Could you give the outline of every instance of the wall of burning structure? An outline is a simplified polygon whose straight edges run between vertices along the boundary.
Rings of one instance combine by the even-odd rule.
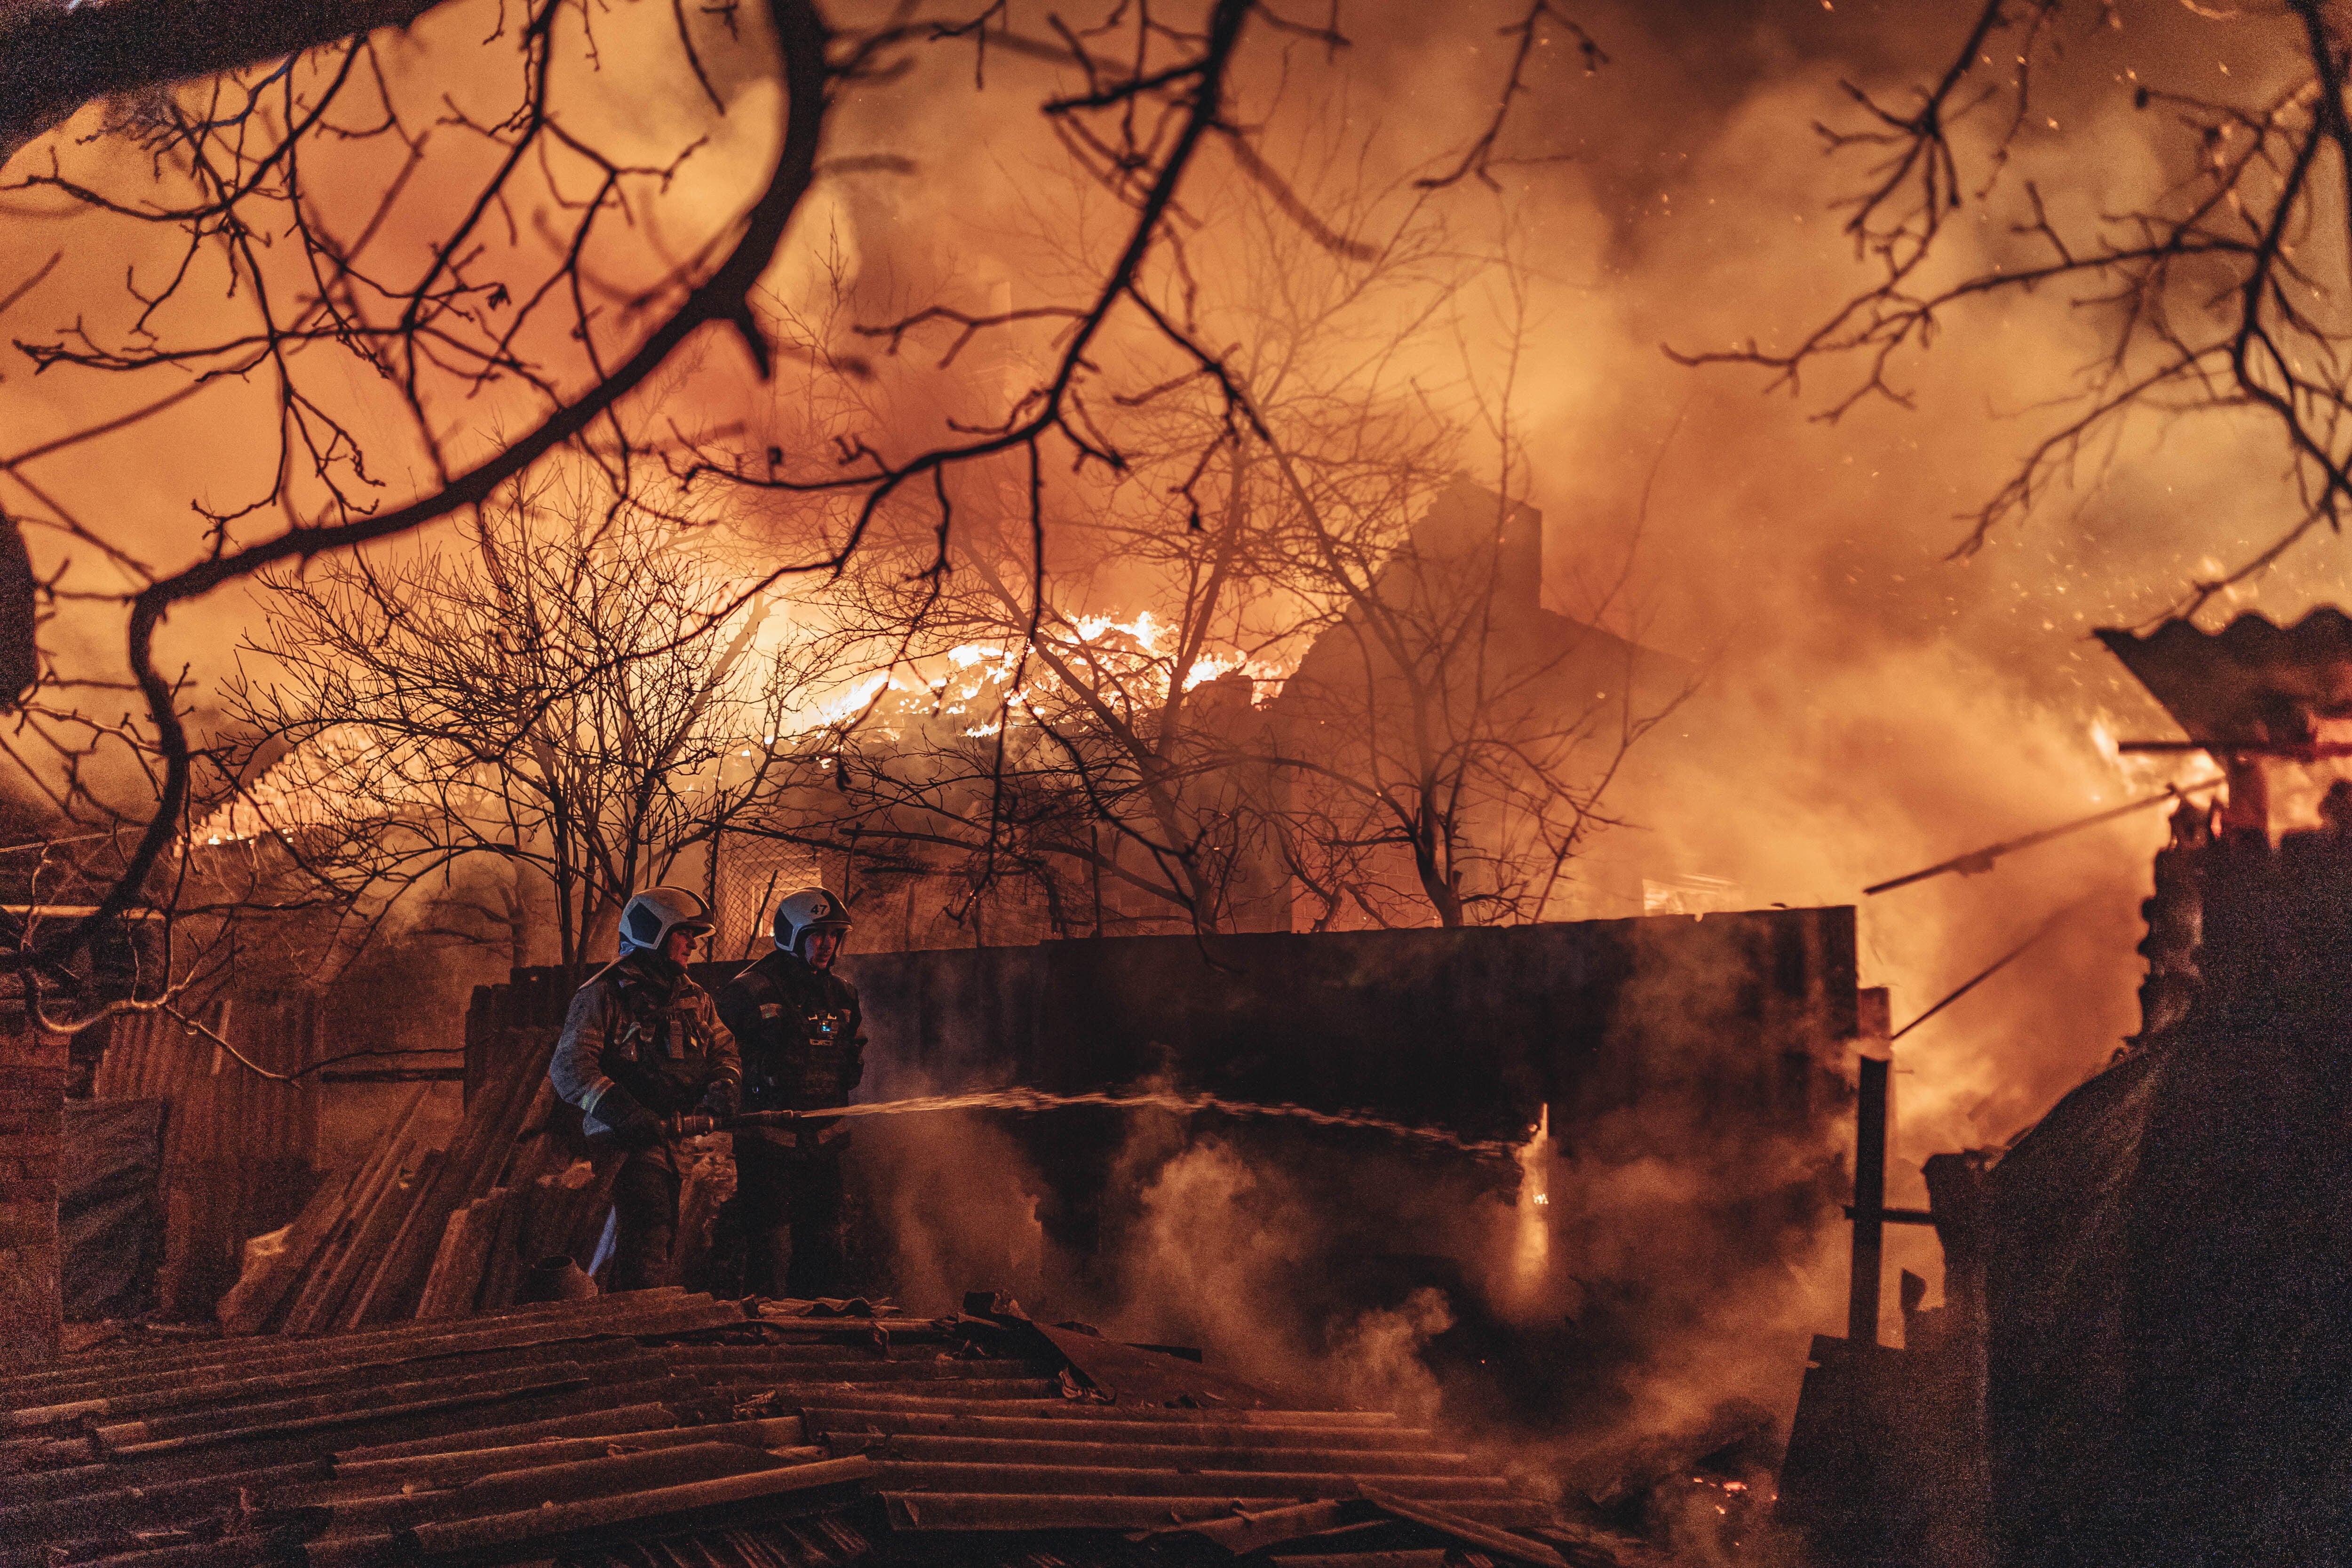
[[[822,877],[860,916],[853,951],[990,946],[1077,936],[1379,929],[1604,917],[1642,911],[1644,872],[1666,875],[1652,843],[1612,840],[1610,826],[1664,819],[1703,746],[1650,733],[1692,694],[1694,673],[1679,661],[1543,605],[1543,514],[1456,477],[1363,552],[1360,589],[1336,612],[1302,603],[1264,657],[1245,658],[1200,622],[1056,612],[1034,635],[986,591],[945,595],[957,614],[921,605],[945,629],[912,623],[892,633],[889,670],[862,678],[793,742],[824,752],[720,837],[713,871],[725,951],[757,951],[761,899]],[[868,588],[848,599],[878,622],[908,613],[889,592]],[[1056,587],[1083,603],[1094,584]]]
[[[2342,1046],[2352,1023],[2352,788],[2342,777],[2352,709],[2352,618],[2323,607],[2288,628],[2249,616],[2213,634],[2185,622],[2100,636],[2188,734],[2124,742],[2125,751],[2205,752],[2227,771],[2226,798],[2181,802],[2147,900],[2140,1031],[2009,1148],[1927,1160],[1931,1218],[1945,1252],[1945,1308],[1907,1317],[1901,1352],[1857,1339],[1817,1341],[1783,1489],[1824,1563],[2042,1565],[2336,1561],[2352,1528],[2341,1438],[2352,1403],[2352,1311],[2341,1286],[2352,1270],[2352,1159],[2344,1136],[2352,1110]]]
[[[2289,833],[2275,848],[2261,837],[2228,837],[2171,854],[2196,858],[2203,920],[2196,994],[2183,1016],[2065,1100],[1992,1171],[1987,1231],[1987,1426],[1996,1533],[2011,1563],[2150,1563],[2258,1549],[2301,1561],[2352,1527],[2339,1473],[2342,1426],[2352,1404],[2352,1311],[2340,1287],[2352,1271],[2352,1241],[2343,1222],[2352,1188],[2344,1130],[2352,1118],[2342,1047],[2352,1020],[2352,838],[2326,829]]]
[[[958,1131],[886,1119],[858,1123],[858,1152],[906,1289],[961,1288],[959,1268],[992,1272],[1138,1337],[1205,1343],[1261,1377],[1401,1379],[1462,1416],[1558,1435],[1612,1429],[1716,1311],[1777,1320],[1838,1187],[1834,1128],[1845,1106],[1844,1051],[1855,1027],[1853,911],[1838,909],[1472,930],[1139,939],[852,957],[872,1034],[867,1099],[1023,1085],[1066,1092],[1113,1084],[1368,1114],[1523,1146],[1519,1167],[1442,1148],[1410,1149],[1377,1131],[1139,1110],[980,1114]],[[1732,1377],[1683,1406],[1664,1396],[1643,1418],[1669,1427],[1718,1419],[1723,1397],[1762,1392]],[[1377,1375],[1364,1369],[1368,1321],[1395,1336]],[[943,1195],[942,1185],[997,1187],[993,1199]]]

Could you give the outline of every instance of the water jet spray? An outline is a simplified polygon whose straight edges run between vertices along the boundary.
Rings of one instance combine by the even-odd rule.
[[[1023,1087],[810,1110],[749,1112],[723,1119],[702,1116],[672,1117],[671,1131],[680,1137],[722,1131],[765,1129],[790,1132],[803,1124],[828,1124],[849,1119],[972,1110],[1000,1110],[1031,1113],[1082,1107],[1168,1110],[1179,1114],[1213,1113],[1241,1118],[1297,1120],[1318,1126],[1362,1128],[1486,1160],[1517,1163],[1519,1148],[1503,1141],[1467,1141],[1448,1129],[1402,1122],[1360,1111],[1324,1111],[1288,1101],[1271,1105],[1231,1100],[1215,1094],[1156,1091],[1120,1094],[1101,1090],[1063,1095]]]

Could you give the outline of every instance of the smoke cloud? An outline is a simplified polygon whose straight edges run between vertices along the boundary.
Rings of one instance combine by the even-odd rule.
[[[1927,5],[1853,4],[1811,8],[1588,6],[1575,13],[1609,57],[1591,75],[1564,34],[1536,53],[1531,112],[1505,126],[1499,194],[1463,190],[1448,221],[1520,261],[1527,325],[1508,391],[1509,451],[1474,420],[1465,456],[1475,475],[1509,474],[1547,516],[1547,602],[1593,616],[1704,673],[1703,692],[1649,743],[1651,787],[1612,802],[1630,821],[1600,852],[1732,882],[1751,907],[1857,901],[1862,886],[2204,774],[2201,763],[2118,760],[2112,742],[2172,728],[2087,634],[2163,613],[2192,576],[2263,542],[2293,505],[2263,429],[2241,415],[2132,426],[2033,515],[1958,558],[1973,514],[2021,462],[2098,347],[2099,312],[2057,294],[1954,313],[1931,354],[1897,362],[1889,383],[1911,405],[1867,397],[1834,423],[1812,417],[1849,391],[1848,367],[1825,366],[1793,396],[1762,394],[1762,373],[1678,368],[1661,350],[1788,345],[1871,279],[1834,209],[1868,172],[1860,156],[1823,156],[1812,123],[1852,124],[1848,81],[1891,102],[1943,66],[1968,19]],[[1934,881],[1863,903],[1864,983],[1890,986],[1899,1026],[2062,910],[2052,935],[1901,1048],[1893,1202],[1923,1201],[1916,1166],[1936,1149],[2001,1143],[2103,1062],[2135,1026],[2137,910],[2163,816],[2153,812],[2005,861],[1988,876]],[[1027,124],[940,90],[882,127],[878,103],[847,134],[915,150],[919,179],[855,186],[844,199],[861,302],[941,297],[970,310],[1049,299],[1096,240]],[[1411,15],[1382,7],[1347,17],[1353,46],[1332,61],[1303,45],[1256,58],[1243,92],[1309,200],[1344,201],[1427,167],[1475,136],[1490,116],[1518,7]],[[2147,204],[2174,174],[2175,125],[2133,110],[2125,82],[2255,93],[2283,68],[2248,30],[2154,8],[2079,45],[2001,178],[2036,184],[2061,219]],[[2315,544],[2214,609],[2291,617],[2346,589],[2341,552]],[[1467,378],[1498,398],[1508,312],[1475,300],[1461,307]],[[1965,211],[1948,271],[2026,258],[2034,242]],[[1192,240],[1205,293],[1250,286],[1242,241],[1211,227]],[[1204,211],[1241,177],[1216,161],[1202,169]],[[986,403],[995,385],[967,374],[956,395]],[[1963,153],[1982,153],[1990,125],[1963,132]],[[1328,149],[1364,149],[1341,180]]]
[[[2048,937],[1898,1047],[1890,1203],[1925,1204],[1918,1167],[1932,1152],[2003,1144],[2101,1065],[2136,1026],[2138,920],[2160,809],[2016,856],[1984,876],[1947,878],[1864,901],[1864,885],[2204,775],[2200,763],[2119,759],[2112,742],[2173,728],[2087,633],[2161,615],[2190,581],[2265,542],[2294,506],[2264,430],[2241,416],[2132,426],[2033,515],[1960,556],[1973,513],[2016,468],[2097,346],[2097,313],[2055,295],[1954,313],[1931,355],[1898,363],[1890,380],[1911,405],[1867,398],[1834,423],[1811,417],[1849,389],[1831,366],[1791,395],[1763,393],[1761,373],[1677,368],[1661,349],[1783,348],[1871,279],[1832,204],[1859,188],[1862,163],[1822,155],[1811,122],[1852,123],[1848,80],[1892,102],[1943,66],[1968,18],[1933,6],[1841,2],[1836,7],[1579,7],[1610,61],[1591,76],[1564,43],[1538,58],[1536,114],[1507,127],[1505,190],[1457,221],[1489,224],[1528,267],[1528,330],[1509,405],[1523,490],[1547,514],[1547,603],[1591,616],[1705,672],[1705,689],[1657,737],[1659,791],[1616,803],[1630,819],[1605,852],[1734,883],[1747,906],[1860,903],[1864,984],[1889,986],[1900,1026],[2054,916]],[[1325,1335],[1268,1342],[1259,1318],[1197,1304],[1280,1275],[1328,1217],[1301,1205],[1290,1173],[1205,1143],[1170,1160],[1148,1188],[1132,1301],[1196,1303],[1122,1321],[1123,1332],[1209,1342],[1265,1376],[1347,1381],[1351,1345],[1376,1364],[1446,1331],[1402,1301]],[[2256,97],[2283,64],[2249,51],[2247,32],[2153,8],[2081,45],[2002,178],[2035,181],[2061,217],[2146,205],[2174,174],[2174,125],[2132,110],[2125,80],[2216,91],[2225,77]],[[1351,15],[1344,90],[1297,49],[1265,140],[1297,150],[1336,121],[1370,140],[1376,171],[1397,174],[1476,134],[1489,111],[1518,7]],[[986,303],[1000,279],[1041,279],[1024,212],[1054,186],[943,95],[893,133],[956,172],[957,210],[911,190],[860,191],[846,205],[865,276]],[[1786,1417],[1806,1333],[1842,1331],[1843,1227],[1805,1237],[1776,1288],[1696,1304],[1648,1349],[1653,1423],[1700,1427],[1728,1400],[1750,1396]],[[1552,1202],[1584,1205],[1591,1252],[1649,1241],[1706,1191],[1712,1173],[1696,1155],[1557,1168]],[[2259,609],[2284,622],[2347,589],[2341,550],[2323,542],[2208,612]],[[2025,257],[2032,242],[1990,223],[1954,237],[1953,270]],[[1886,1321],[1899,1268],[1941,1279],[1933,1238],[1906,1230],[1888,1238]],[[1510,1211],[1493,1205],[1478,1247],[1509,1257]],[[1472,471],[1492,474],[1503,458],[1490,433],[1472,440]],[[1836,1139],[1791,1159],[1834,1161]]]

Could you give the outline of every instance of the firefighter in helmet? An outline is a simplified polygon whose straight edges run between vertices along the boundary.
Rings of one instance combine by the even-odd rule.
[[[784,897],[775,910],[774,951],[746,967],[718,992],[719,1013],[743,1044],[746,1110],[804,1111],[844,1105],[863,1075],[862,1016],[856,988],[832,972],[852,923],[842,901],[822,888],[806,888]],[[746,1289],[753,1295],[811,1298],[839,1294],[845,1286],[841,1160],[846,1129],[838,1121],[739,1130],[734,1138],[738,1181],[736,1200],[747,1238]]]
[[[616,1231],[610,1289],[618,1291],[655,1288],[669,1282],[683,1173],[668,1119],[682,1114],[733,1115],[738,1108],[741,1073],[737,1043],[708,994],[688,974],[686,966],[713,925],[704,900],[688,889],[660,886],[634,895],[619,921],[620,956],[576,992],[550,1065],[550,1077],[557,1094],[584,1112],[583,1126],[601,1168],[618,1163],[612,1186]]]

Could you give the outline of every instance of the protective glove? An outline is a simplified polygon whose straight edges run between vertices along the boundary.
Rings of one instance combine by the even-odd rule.
[[[700,1102],[701,1113],[723,1121],[735,1116],[740,1109],[740,1085],[732,1078],[723,1078],[709,1084]]]
[[[663,1140],[663,1122],[617,1084],[606,1089],[597,1100],[592,1114],[612,1130],[616,1142],[623,1148],[633,1151],[653,1148]]]

